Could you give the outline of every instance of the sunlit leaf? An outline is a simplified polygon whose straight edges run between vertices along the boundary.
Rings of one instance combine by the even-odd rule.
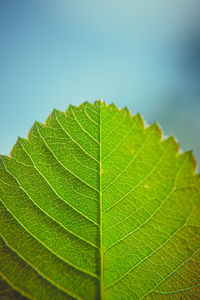
[[[140,115],[132,116],[127,108],[120,110],[114,105],[107,105],[98,100],[94,104],[85,103],[78,107],[70,106],[65,113],[54,109],[44,125],[36,122],[31,129],[27,139],[19,138],[12,151],[10,157],[1,155],[0,162],[0,290],[0,299],[139,299],[198,299],[200,295],[200,175],[195,172],[196,165],[191,152],[179,153],[178,146],[173,137],[161,139],[161,131],[156,124],[146,127]]]

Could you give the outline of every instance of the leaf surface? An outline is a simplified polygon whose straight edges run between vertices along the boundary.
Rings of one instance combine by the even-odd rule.
[[[200,175],[195,172],[196,164],[191,152],[179,154],[177,142],[171,137],[163,140],[157,124],[146,127],[140,115],[132,116],[127,108],[119,110],[114,104],[110,105],[97,101],[93,104],[85,103],[77,107],[71,106],[64,112],[54,110],[44,125],[36,121],[31,129],[27,139],[19,138],[9,157],[1,156],[0,165],[0,298],[5,299],[144,299],[198,299],[200,295],[200,262],[199,258],[200,236]]]

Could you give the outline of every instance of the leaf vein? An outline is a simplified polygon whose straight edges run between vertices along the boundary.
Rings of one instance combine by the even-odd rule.
[[[70,207],[79,214],[85,218],[89,221],[97,226],[99,226],[99,224],[95,222],[95,221],[91,219],[86,215],[82,213],[82,212],[77,209],[72,205],[60,196],[50,183],[47,179],[40,171],[33,160],[31,156],[26,150],[23,146],[22,143],[20,143],[24,151],[29,157],[31,160],[33,164],[33,166],[35,169],[43,179],[44,180],[46,181],[51,190],[55,193],[57,197]],[[19,163],[21,163],[20,161]],[[16,158],[15,159],[16,161]]]
[[[106,252],[112,248],[114,246],[125,239],[126,238],[134,233],[140,229],[152,219],[159,211],[166,202],[176,190],[176,185],[177,177],[179,173],[183,168],[185,164],[186,160],[186,158],[183,164],[179,169],[176,175],[174,180],[174,184],[171,190],[166,196],[160,204],[147,220],[144,222],[139,226],[132,231],[128,233],[128,234],[124,236],[120,239],[108,247],[105,251]]]
[[[25,225],[20,222],[20,221],[15,215],[8,207],[5,203],[1,197],[0,199],[1,201],[4,206],[7,210],[13,217],[21,226],[25,231],[37,241],[45,248],[50,252],[53,254],[62,261],[67,264],[74,269],[84,273],[91,276],[92,277],[99,279],[99,276],[97,274],[93,273],[75,265],[57,253],[52,249],[50,248],[35,235],[27,229]]]
[[[193,254],[183,262],[177,267],[168,275],[158,283],[150,290],[142,296],[139,300],[141,300],[149,294],[153,292],[156,287],[158,286],[170,277],[180,268],[193,258],[193,256],[194,256],[198,253],[200,249],[196,249],[198,250],[195,250]]]
[[[58,284],[56,283],[42,272],[28,260],[22,255],[14,248],[9,244],[5,238],[5,237],[2,236],[2,232],[1,234],[1,237],[4,242],[8,248],[10,248],[12,252],[13,252],[28,265],[44,279],[48,282],[54,286],[59,290],[74,298],[78,300],[79,300],[83,299],[73,293],[62,287]]]
[[[79,239],[80,239],[86,243],[93,247],[98,248],[98,247],[89,241],[75,233],[69,229],[67,228],[61,223],[52,216],[50,215],[39,206],[31,197],[27,191],[23,187],[18,180],[8,169],[5,165],[3,161],[2,159],[2,161],[4,166],[6,170],[16,181],[19,187],[24,193],[31,202],[44,214],[50,219],[54,221],[57,225],[62,227],[64,230],[68,232],[72,235]]]
[[[72,140],[74,144],[78,146],[85,154],[98,163],[99,163],[99,161],[85,150],[77,141],[73,138],[63,126],[60,122],[57,115],[56,110],[55,112],[55,118],[58,124],[65,134]]]
[[[178,228],[160,245],[148,255],[131,268],[125,273],[121,276],[106,287],[105,288],[105,289],[109,288],[117,283],[125,277],[137,267],[145,261],[150,257],[157,252],[167,244],[174,236],[186,226],[187,226],[187,222],[191,215],[192,211],[191,211],[187,218],[182,225]]]
[[[73,172],[70,170],[65,166],[63,164],[57,157],[51,149],[41,134],[37,125],[36,123],[36,127],[40,137],[46,147],[55,159],[62,167],[76,178],[81,181],[81,182],[89,187],[94,190],[98,192],[98,190],[94,187],[92,186],[77,175]]]
[[[129,167],[134,161],[141,152],[143,149],[146,143],[146,142],[151,135],[152,133],[152,129],[145,139],[141,146],[139,150],[130,160],[124,169],[114,178],[110,184],[107,185],[109,186],[106,186],[102,192],[102,193],[106,191],[109,187],[110,189],[110,186],[114,184],[114,182],[122,176],[126,171]]]
[[[71,110],[72,113],[76,122],[84,133],[87,135],[94,141],[99,145],[100,144],[99,141],[94,138],[88,131],[84,129],[80,122],[79,122],[77,117],[76,117],[75,113],[72,108],[72,106],[70,106]]]

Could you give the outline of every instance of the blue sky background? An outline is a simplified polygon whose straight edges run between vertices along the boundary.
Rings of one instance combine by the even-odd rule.
[[[128,106],[133,113],[140,112],[149,124],[156,120],[162,126],[165,136],[173,134],[179,142],[183,150],[194,149],[196,158],[200,163],[200,11],[200,0],[194,0],[145,0],[117,1],[112,0],[100,1],[78,0],[74,1],[62,0],[0,0],[0,153],[8,155],[18,136],[26,137],[29,130],[35,120],[44,122],[47,117],[54,107],[65,110],[70,103],[79,104],[86,100],[93,101],[102,97],[107,103],[114,102],[120,107]]]

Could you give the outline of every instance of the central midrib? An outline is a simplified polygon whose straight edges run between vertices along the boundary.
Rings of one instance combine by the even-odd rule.
[[[100,133],[99,138],[100,136],[99,153],[99,168],[100,182],[99,191],[100,209],[100,296],[101,300],[103,300],[104,296],[104,292],[103,273],[103,249],[102,230],[102,143],[102,127],[101,108],[102,102],[101,98],[99,102],[99,106],[100,120],[99,118],[100,124]]]

